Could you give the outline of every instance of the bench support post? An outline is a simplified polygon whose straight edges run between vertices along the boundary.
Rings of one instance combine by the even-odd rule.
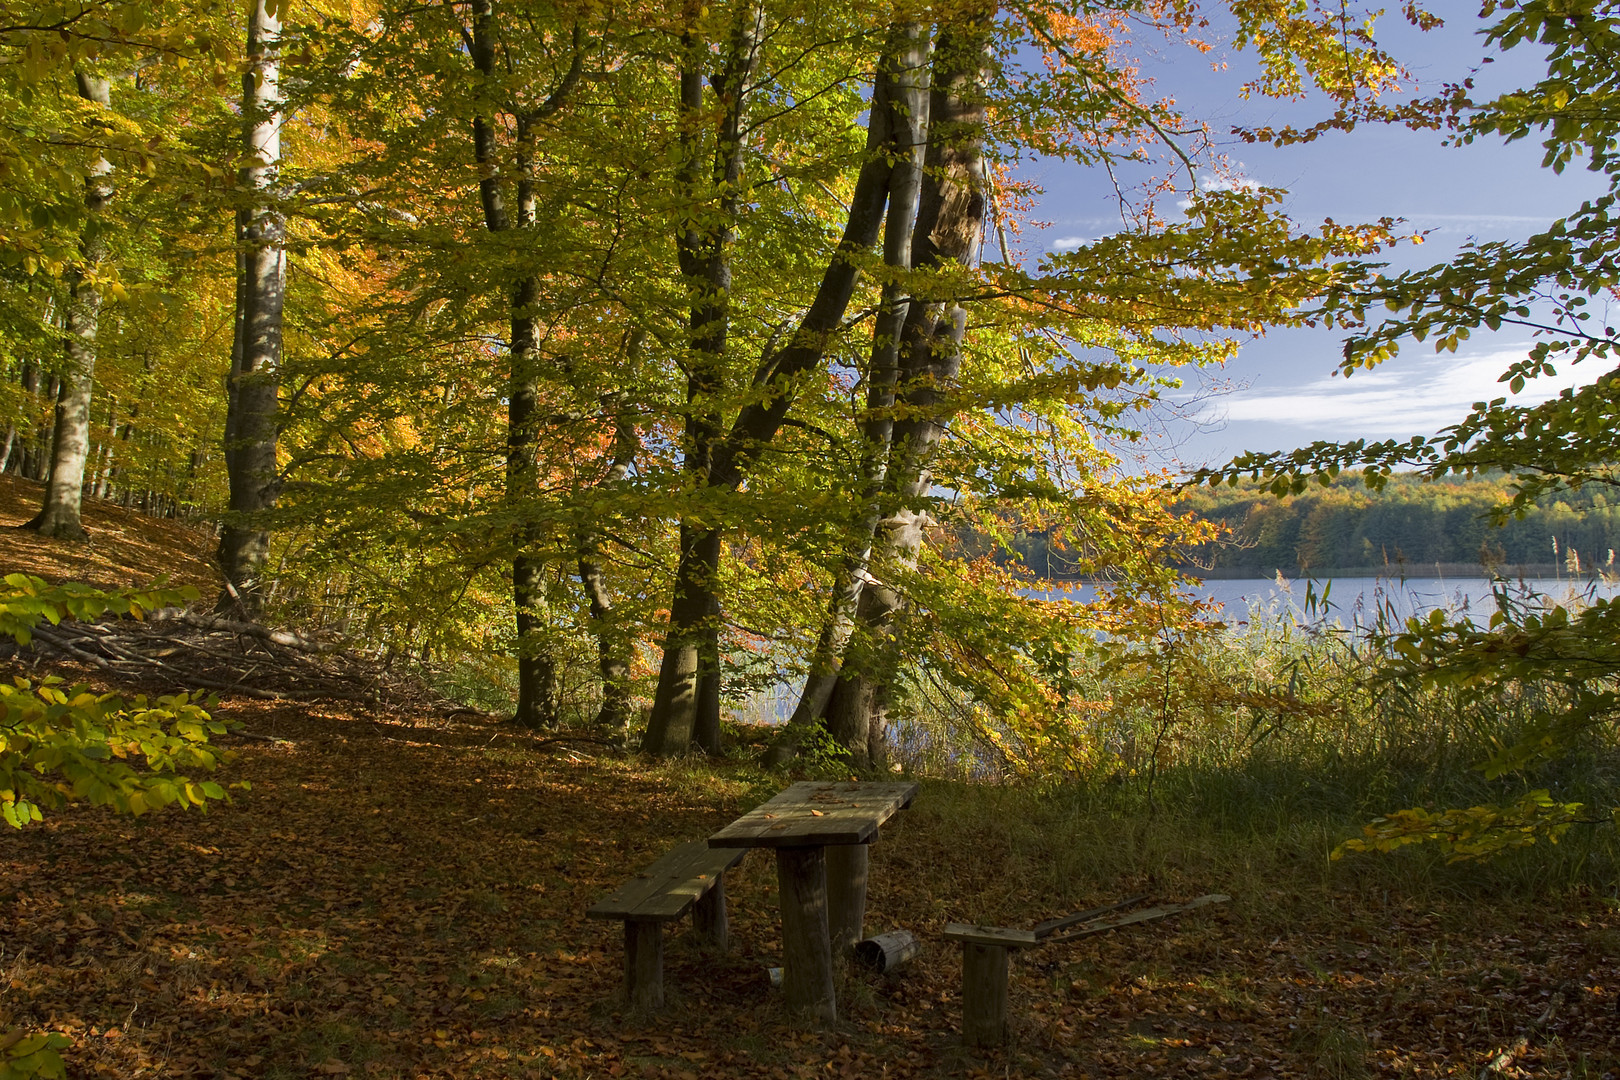
[[[663,925],[660,921],[627,919],[624,923],[625,939],[625,981],[627,1001],[632,1009],[650,1012],[660,1010],[664,1004],[662,963],[663,959]]]
[[[967,1045],[977,1047],[999,1046],[1005,1042],[1007,1033],[1009,953],[1013,950],[1004,946],[964,942],[963,947],[963,1039]]]
[[[853,956],[855,944],[865,937],[864,922],[869,862],[869,846],[864,844],[834,845],[825,848],[829,919],[832,953],[835,959],[847,959]]]
[[[784,992],[789,1009],[830,1025],[836,1020],[836,1001],[832,969],[828,919],[826,861],[823,847],[778,847],[777,856],[784,955]]]
[[[726,903],[724,874],[716,876],[713,886],[694,903],[693,914],[694,930],[697,935],[723,952],[729,947],[729,930]]]

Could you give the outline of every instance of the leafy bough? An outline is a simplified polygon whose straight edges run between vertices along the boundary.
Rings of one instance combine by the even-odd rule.
[[[18,676],[11,685],[0,684],[0,816],[15,829],[42,820],[44,810],[78,800],[136,816],[170,805],[206,809],[208,802],[228,798],[225,788],[211,781],[194,781],[188,773],[214,771],[226,756],[209,745],[209,737],[226,732],[226,724],[209,716],[202,693],[126,697],[66,684],[55,676],[36,681]],[[11,574],[0,592],[0,631],[25,646],[41,621],[57,625],[65,618],[88,620],[110,613],[139,618],[153,609],[196,599],[195,589],[98,590],[82,585],[51,586],[35,576]]]
[[[1451,690],[1476,708],[1490,709],[1502,695],[1535,689],[1540,703],[1527,727],[1478,766],[1488,780],[1523,774],[1570,754],[1584,739],[1613,728],[1620,715],[1620,601],[1597,597],[1573,610],[1558,604],[1542,610],[1515,601],[1499,586],[1496,611],[1485,628],[1439,610],[1407,621],[1404,631],[1382,641],[1390,658],[1378,677],[1423,688]],[[1414,843],[1436,843],[1451,861],[1481,860],[1544,840],[1555,843],[1576,824],[1620,823],[1620,808],[1596,816],[1584,803],[1560,801],[1547,788],[1526,791],[1510,802],[1434,810],[1411,808],[1382,815],[1363,827],[1363,836],[1344,842],[1332,855],[1336,859],[1348,851],[1388,851]]]
[[[169,805],[206,810],[208,802],[228,798],[226,789],[213,781],[194,782],[185,772],[213,772],[227,756],[209,746],[209,738],[228,729],[203,709],[204,695],[183,693],[154,698],[101,694],[51,676],[35,682],[19,676],[11,685],[0,683],[0,816],[15,829],[43,820],[42,810],[80,801],[137,816]],[[109,613],[138,618],[155,609],[197,599],[193,588],[104,591],[78,584],[53,586],[31,575],[10,574],[0,590],[0,632],[25,646],[41,622],[57,625],[65,618],[92,620]],[[67,1074],[59,1052],[73,1045],[65,1034],[16,1028],[0,1037],[0,1080],[58,1080]],[[249,788],[245,780],[232,787]]]

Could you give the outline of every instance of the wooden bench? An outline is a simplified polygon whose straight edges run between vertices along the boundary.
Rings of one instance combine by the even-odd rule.
[[[967,1045],[980,1047],[997,1046],[1006,1041],[1008,1022],[1008,980],[1010,956],[1014,951],[1065,942],[1229,900],[1224,894],[1208,894],[1183,904],[1156,906],[1107,919],[1107,914],[1142,902],[1143,896],[1049,920],[1031,930],[953,923],[948,923],[942,936],[963,946],[963,1040]]]
[[[692,910],[696,934],[722,949],[727,947],[728,935],[723,874],[742,860],[747,849],[714,849],[699,840],[678,845],[587,911],[588,917],[623,920],[625,938],[625,984],[627,1000],[633,1008],[652,1012],[663,1007],[663,924],[680,919]]]

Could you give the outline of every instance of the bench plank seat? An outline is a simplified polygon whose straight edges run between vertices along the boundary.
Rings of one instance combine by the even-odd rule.
[[[683,918],[694,904],[719,882],[723,873],[741,861],[747,849],[715,849],[699,840],[678,845],[623,885],[588,909],[587,915],[596,918],[667,922]]]
[[[1042,943],[1038,932],[999,927],[952,923],[947,923],[943,935],[946,939],[976,944],[1016,948],[1030,948]]]
[[[748,849],[712,849],[699,840],[678,845],[612,893],[586,910],[589,917],[620,920],[624,923],[626,996],[633,1009],[650,1012],[664,1007],[662,963],[664,925],[692,912],[697,934],[723,951],[728,943],[724,874],[744,858]]]

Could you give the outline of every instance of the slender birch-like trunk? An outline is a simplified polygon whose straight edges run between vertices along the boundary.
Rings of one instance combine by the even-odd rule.
[[[613,606],[600,559],[600,531],[587,520],[576,531],[577,565],[582,589],[585,594],[598,647],[598,667],[602,685],[602,703],[594,723],[606,733],[621,735],[627,730],[631,719],[630,676],[632,641],[614,621]],[[640,444],[625,395],[621,392],[603,397],[604,410],[612,417],[614,431],[612,449],[596,488],[606,491],[624,482]],[[625,358],[635,364],[640,355],[645,334],[638,330],[629,334]]]
[[[860,274],[853,256],[871,249],[881,234],[894,165],[912,149],[896,145],[892,109],[874,108],[869,111],[866,156],[855,185],[844,233],[810,306],[792,337],[760,361],[752,382],[760,397],[743,407],[723,438],[711,443],[705,485],[713,491],[735,491],[758,455],[772,442],[794,401],[796,381],[822,363],[851,301]],[[701,626],[718,620],[712,581],[719,564],[720,531],[712,525],[683,525],[681,560],[660,679],[643,749],[651,753],[681,753],[691,744],[698,715],[712,715],[713,728],[718,729],[718,683],[704,684],[697,647]],[[893,67],[885,58],[878,63],[879,81],[892,79]],[[891,34],[883,54],[886,59],[903,34]],[[874,98],[891,91],[874,87]]]
[[[788,724],[791,731],[820,721],[837,683],[840,661],[851,632],[871,550],[871,539],[880,516],[879,501],[886,469],[893,426],[893,406],[899,370],[900,340],[909,305],[901,278],[911,267],[912,237],[922,179],[922,165],[928,130],[928,38],[920,23],[898,25],[886,62],[892,69],[889,85],[880,82],[873,106],[888,108],[893,132],[890,142],[902,150],[890,179],[889,200],[884,229],[884,265],[890,277],[883,283],[867,373],[866,415],[861,428],[863,447],[859,476],[862,515],[856,525],[857,545],[847,553],[836,571],[828,611],[799,701]]]
[[[79,540],[88,537],[80,521],[85,468],[90,447],[90,409],[97,352],[97,336],[103,297],[95,277],[110,251],[103,215],[113,195],[112,164],[104,157],[98,157],[87,175],[85,185],[86,221],[80,243],[81,263],[71,273],[69,297],[64,317],[64,365],[56,400],[45,495],[41,512],[24,526],[50,537]],[[78,72],[75,79],[80,97],[103,108],[110,108],[110,80]]]
[[[277,459],[279,380],[283,348],[283,320],[286,280],[286,223],[275,193],[281,166],[280,131],[284,119],[279,80],[282,5],[272,14],[266,0],[251,0],[246,49],[248,68],[243,77],[242,119],[244,163],[238,177],[239,193],[246,203],[237,214],[237,256],[236,329],[228,387],[224,453],[229,484],[229,514],[219,543],[218,558],[227,583],[217,605],[222,610],[251,617],[263,606],[262,579],[269,552],[269,531],[263,517],[276,506],[280,486]]]
[[[887,512],[874,531],[870,573],[860,593],[856,618],[865,639],[859,654],[849,653],[827,708],[826,723],[832,737],[851,752],[851,765],[859,771],[881,768],[885,755],[888,711],[899,661],[895,622],[904,602],[895,581],[914,566],[931,520],[924,506],[933,482],[929,464],[945,428],[942,400],[959,373],[967,313],[958,301],[924,297],[910,301],[901,335],[896,411],[883,487]],[[928,145],[912,247],[913,264],[919,269],[977,262],[989,202],[984,150],[986,119],[985,91],[991,11],[966,26],[942,31],[934,56]]]

